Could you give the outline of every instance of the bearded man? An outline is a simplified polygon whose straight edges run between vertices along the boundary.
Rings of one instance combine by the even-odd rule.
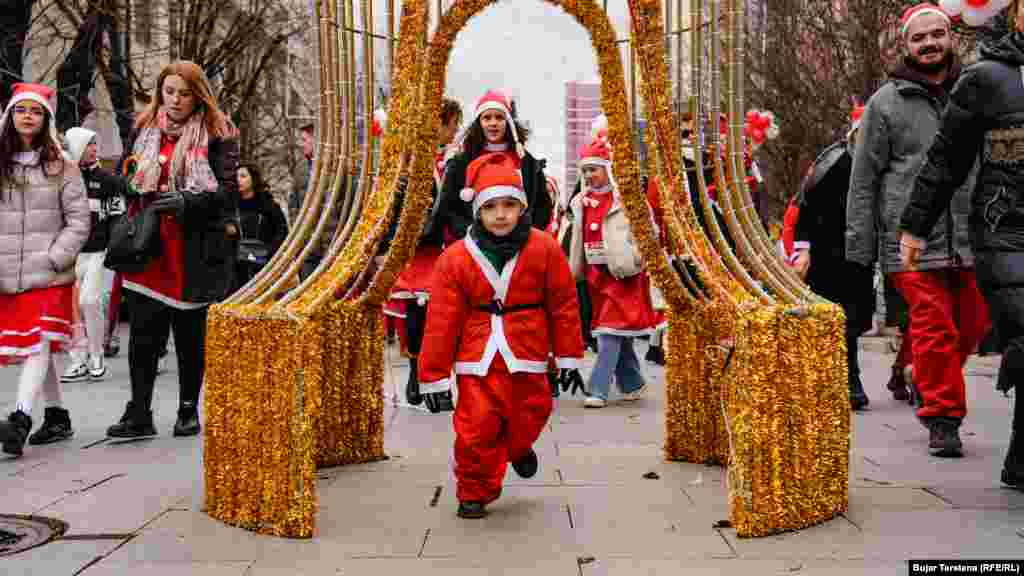
[[[888,275],[909,305],[913,372],[910,384],[916,401],[918,418],[930,432],[929,447],[935,457],[960,457],[963,452],[958,430],[966,412],[965,384],[961,366],[988,328],[988,315],[974,279],[973,256],[969,249],[967,221],[973,174],[960,188],[928,238],[914,269],[907,268],[900,260],[899,220],[914,188],[915,180],[940,126],[940,118],[950,90],[959,76],[960,65],[953,51],[949,17],[936,5],[921,3],[907,10],[900,21],[905,56],[888,81],[866,103],[854,154],[847,204],[846,260],[870,268],[878,258],[884,274]]]

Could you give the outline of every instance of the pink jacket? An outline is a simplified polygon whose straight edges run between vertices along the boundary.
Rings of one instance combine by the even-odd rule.
[[[57,174],[46,175],[41,168],[32,165],[14,164],[11,182],[0,190],[0,293],[10,294],[23,292],[33,289],[74,283],[74,263],[90,232],[90,212],[84,186],[78,166],[66,160],[60,173],[59,163],[53,167]]]

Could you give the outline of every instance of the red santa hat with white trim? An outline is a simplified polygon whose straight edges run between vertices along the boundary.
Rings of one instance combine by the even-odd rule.
[[[0,137],[7,124],[8,118],[13,112],[14,107],[19,103],[31,101],[41,105],[49,116],[49,137],[58,150],[63,149],[56,128],[56,120],[54,111],[55,91],[47,85],[32,83],[15,83],[13,87],[12,97],[0,117]]]
[[[608,135],[604,132],[600,132],[600,135],[579,149],[579,156],[578,167],[581,172],[585,167],[592,166],[604,167],[607,172],[608,178],[613,190],[618,188],[613,176],[611,150]],[[581,181],[581,192],[585,193],[589,189],[584,178]]]
[[[466,181],[467,187],[460,192],[460,196],[463,201],[472,203],[474,218],[483,204],[490,200],[501,197],[510,197],[520,201],[527,208],[529,204],[524,189],[520,171],[516,164],[515,160],[509,153],[503,152],[482,154],[469,164],[466,170]]]
[[[909,29],[911,22],[918,17],[927,14],[933,14],[941,16],[949,25],[951,22],[949,15],[940,7],[928,2],[924,2],[910,7],[905,10],[900,21],[900,32],[902,36],[906,35]]]

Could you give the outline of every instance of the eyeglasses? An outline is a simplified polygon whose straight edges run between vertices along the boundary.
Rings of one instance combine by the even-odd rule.
[[[16,106],[14,109],[14,113],[21,116],[28,115],[38,116],[41,117],[45,115],[45,111],[41,108],[31,107]]]

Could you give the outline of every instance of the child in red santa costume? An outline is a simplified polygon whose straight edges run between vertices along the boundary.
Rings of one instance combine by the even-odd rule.
[[[610,251],[625,248],[605,241],[605,228],[610,218],[624,209],[611,173],[612,162],[607,137],[602,135],[580,150],[579,166],[583,176],[582,190],[570,203],[574,221],[581,224],[573,227],[570,248],[570,262],[574,276],[585,278],[592,305],[592,331],[598,340],[598,360],[590,376],[584,407],[601,408],[606,405],[613,376],[626,402],[642,399],[646,386],[633,345],[635,337],[649,336],[659,323],[658,316],[653,308],[649,278],[644,270],[627,277],[617,278],[608,268]]]
[[[532,446],[547,423],[553,403],[546,374],[548,353],[553,353],[565,378],[577,370],[584,355],[575,285],[563,252],[550,234],[532,228],[527,199],[514,158],[505,152],[480,156],[468,166],[462,199],[472,204],[474,220],[466,236],[447,249],[436,263],[419,370],[420,387],[431,413],[451,408],[451,384],[453,367],[459,390],[459,400],[454,416],[458,516],[468,519],[486,516],[485,506],[499,497],[507,462],[524,478],[533,477],[539,464]]]

